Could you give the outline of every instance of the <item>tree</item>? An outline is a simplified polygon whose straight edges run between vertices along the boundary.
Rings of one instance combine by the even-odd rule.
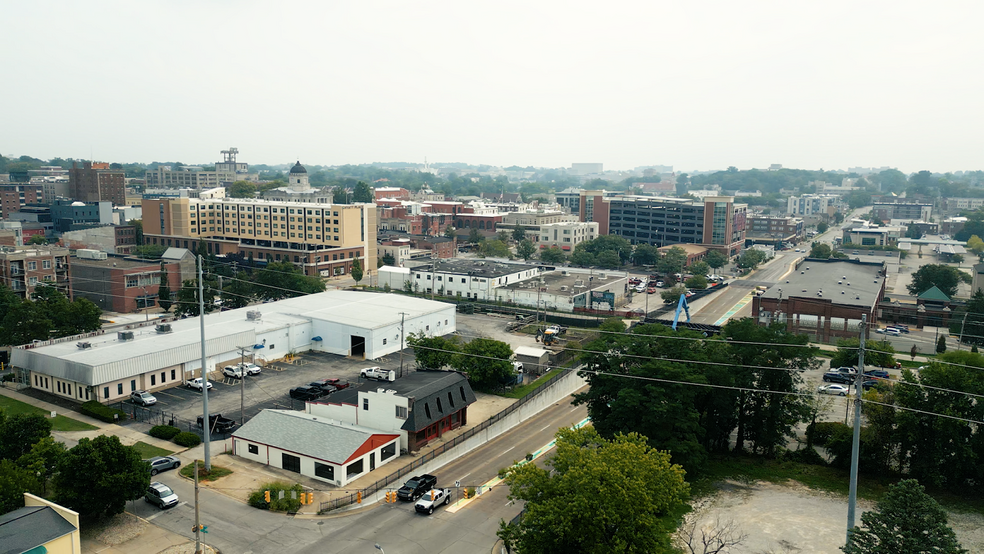
[[[954,267],[943,264],[930,264],[921,266],[912,276],[911,284],[906,286],[910,294],[917,296],[934,286],[938,287],[943,293],[952,298],[957,292],[959,283],[970,277],[967,274]]]
[[[593,266],[597,263],[595,255],[588,251],[587,249],[582,247],[583,243],[579,243],[575,248],[573,253],[570,258],[570,262],[575,265],[582,267],[586,267]]]
[[[531,463],[514,466],[501,473],[510,490],[509,499],[525,501],[525,513],[518,524],[501,524],[498,536],[512,548],[527,554],[577,552],[590,554],[615,552],[646,553],[668,551],[670,544],[670,527],[667,518],[684,503],[689,491],[682,467],[671,463],[669,453],[656,450],[647,445],[646,438],[636,433],[619,434],[607,441],[591,426],[574,429],[561,429],[556,436],[556,453],[546,463],[547,469]]]
[[[387,252],[380,258],[384,265],[391,266],[395,266],[396,264],[395,258],[392,253]]]
[[[945,337],[945,335],[940,335],[936,347],[936,352],[939,354],[946,352],[947,348]]]
[[[687,269],[691,274],[696,275],[705,276],[710,273],[710,267],[706,262],[702,261],[697,261],[690,265]]]
[[[158,259],[163,255],[167,248],[163,246],[154,244],[145,244],[141,246],[135,246],[133,249],[133,253],[137,255],[139,258],[151,260]]]
[[[690,179],[687,173],[682,173],[677,176],[676,181],[676,191],[679,196],[686,194],[690,183]]]
[[[840,212],[835,212],[834,216],[834,223],[838,225],[844,222],[844,214]]]
[[[325,291],[325,284],[320,278],[304,275],[298,267],[288,261],[269,263],[267,267],[257,273],[254,280],[257,296],[265,300],[277,300]]]
[[[470,383],[474,389],[484,391],[495,390],[507,382],[514,375],[514,368],[511,361],[513,354],[511,347],[506,343],[488,338],[476,338],[463,346],[460,353],[454,357],[452,364],[453,368],[466,374]]]
[[[123,512],[127,501],[139,499],[144,495],[150,485],[150,474],[147,463],[142,461],[138,450],[122,444],[117,436],[100,435],[94,439],[81,438],[76,446],[67,451],[60,461],[54,481],[57,492],[57,502],[79,513],[81,518],[91,521]]]
[[[980,237],[976,235],[972,235],[967,241],[967,249],[972,252],[980,258],[984,252],[984,241]]]
[[[373,203],[375,200],[373,189],[364,181],[358,181],[352,194],[353,202],[358,203]]]
[[[656,265],[659,255],[658,251],[654,246],[647,244],[639,244],[634,248],[632,255],[632,261],[637,265]]]
[[[510,233],[504,229],[497,231],[496,235],[496,239],[506,244],[508,244],[510,236]]]
[[[240,181],[236,181],[230,185],[227,191],[230,198],[255,198],[257,190],[256,184],[247,181],[241,180]]]
[[[179,317],[196,317],[200,315],[198,285],[195,281],[189,280],[185,280],[176,295],[176,305],[174,314]],[[216,309],[214,298],[214,292],[210,286],[206,283],[203,287],[204,297],[204,309],[206,314],[210,313]]]
[[[40,482],[35,473],[27,469],[18,466],[13,460],[3,459],[0,463],[0,514],[8,513],[24,506],[24,492],[29,492],[33,494],[42,494]]]
[[[697,290],[702,290],[707,288],[707,280],[705,276],[701,274],[697,274],[687,279],[685,282],[686,287]]]
[[[536,248],[532,242],[528,239],[523,238],[519,243],[517,247],[517,255],[527,261],[534,258],[536,255]]]
[[[865,366],[895,367],[897,362],[894,356],[895,350],[891,343],[883,341],[866,340]],[[838,349],[830,360],[830,367],[857,367],[859,360],[858,352],[860,341],[856,338],[846,338],[837,340]]]
[[[344,186],[336,186],[332,188],[332,204],[348,204],[349,202],[350,193],[348,191]]]
[[[960,546],[953,531],[949,526],[946,512],[933,498],[926,494],[923,486],[913,479],[907,479],[890,486],[888,493],[878,502],[876,509],[861,514],[862,526],[852,528],[848,544],[841,548],[845,553],[854,554],[904,553],[929,552],[944,554],[955,554],[968,552]]]
[[[102,310],[88,299],[79,297],[67,305],[67,313],[65,317],[67,321],[66,325],[62,326],[58,333],[58,337],[75,335],[90,332],[100,329],[102,325]]]
[[[686,286],[678,285],[668,289],[660,292],[660,295],[664,302],[674,304],[678,302],[680,296],[686,293]]]
[[[485,257],[511,258],[511,251],[506,243],[498,239],[488,240],[482,242],[479,249],[479,254]]]
[[[912,362],[916,356],[918,352],[918,348],[917,347],[914,343],[910,351],[910,355]]]
[[[50,420],[37,413],[22,413],[9,416],[2,410],[0,410],[0,459],[16,460],[31,451],[32,447],[41,440],[50,435],[52,425]]]
[[[716,270],[726,265],[729,261],[727,256],[716,250],[712,250],[706,255],[704,260],[708,265],[710,267]]]
[[[44,245],[48,243],[48,241],[44,234],[37,234],[30,237],[28,244],[31,245]]]
[[[665,277],[669,277],[682,272],[687,262],[687,255],[685,250],[679,246],[674,246],[661,256],[657,263],[657,271]]]
[[[484,241],[484,237],[480,233],[477,228],[473,227],[469,230],[468,242],[472,244],[478,244],[483,241]]]
[[[617,252],[609,250],[598,253],[596,260],[596,264],[602,268],[615,269],[621,266],[621,260]]]
[[[829,244],[818,242],[814,242],[811,246],[809,257],[814,258],[827,259],[831,257],[832,253],[832,250]]]
[[[143,227],[141,219],[133,219],[128,221],[128,225],[135,227],[135,244],[139,246],[144,244]]]
[[[456,353],[460,352],[461,347],[456,336],[446,337],[429,337],[422,332],[418,334],[409,334],[406,338],[407,344],[413,348],[417,368],[425,370],[439,370],[452,364]]]
[[[551,264],[563,264],[567,257],[561,248],[555,245],[540,251],[540,257],[541,261]]]
[[[766,260],[766,254],[760,250],[754,249],[746,249],[740,256],[737,264],[739,268],[748,269],[753,269]]]
[[[517,225],[512,233],[512,237],[514,241],[518,242],[523,241],[526,237],[526,229],[521,225]]]
[[[457,235],[457,231],[454,226],[449,224],[444,231],[444,237],[454,240]]]
[[[171,297],[172,294],[169,285],[169,279],[167,270],[165,265],[162,261],[161,266],[161,271],[158,292],[158,304],[165,313],[168,313],[173,304]]]
[[[360,260],[357,257],[353,259],[351,270],[351,275],[354,281],[358,284],[362,279],[364,275]]]
[[[678,531],[678,542],[692,554],[719,554],[731,552],[733,548],[740,546],[749,535],[745,534],[734,520],[729,520],[723,524],[717,519],[714,525],[701,525],[701,519],[693,517],[681,525]]]
[[[249,274],[244,271],[240,271],[236,275],[224,289],[223,306],[229,309],[236,309],[248,306],[253,299],[254,295],[254,289]]]
[[[34,444],[29,452],[20,457],[16,462],[19,466],[29,471],[38,478],[42,492],[46,492],[48,482],[56,473],[58,464],[66,451],[64,443],[55,441],[53,437],[46,436]]]
[[[818,233],[822,234],[826,232],[829,228],[829,225],[825,222],[822,221],[818,223],[816,228]]]
[[[7,310],[0,324],[0,344],[11,345],[17,345],[28,344],[35,340],[48,340],[51,336],[51,331],[54,325],[43,306],[36,302],[24,301]]]

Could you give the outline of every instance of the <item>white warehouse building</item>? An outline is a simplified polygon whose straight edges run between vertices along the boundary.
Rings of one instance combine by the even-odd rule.
[[[384,266],[377,272],[380,287],[388,284],[393,289],[402,290],[409,281],[414,292],[478,300],[496,300],[498,288],[535,278],[543,271],[544,267],[517,263],[504,263],[486,259],[480,260],[457,258],[436,260],[427,264],[411,268],[398,268]]]
[[[288,354],[313,350],[346,356],[362,356],[368,359],[376,359],[399,351],[401,317],[405,316],[405,332],[444,335],[456,331],[455,305],[393,294],[340,291],[329,291],[205,316],[206,371],[210,372],[240,360],[239,346],[253,345],[254,360],[263,363],[283,358]],[[14,347],[12,352],[11,365],[27,372],[29,386],[81,402],[94,399],[104,403],[122,400],[135,390],[154,391],[178,385],[185,380],[201,376],[200,322],[197,317],[163,323],[133,326],[110,333],[100,332]]]

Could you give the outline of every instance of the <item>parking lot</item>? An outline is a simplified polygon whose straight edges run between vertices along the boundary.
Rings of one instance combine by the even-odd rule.
[[[337,378],[355,388],[377,386],[379,382],[362,380],[359,375],[360,369],[372,366],[395,370],[399,376],[400,358],[398,352],[377,362],[348,358],[335,355],[310,352],[298,356],[293,363],[275,362],[264,366],[260,375],[248,376],[241,380],[222,376],[221,367],[209,377],[214,387],[209,391],[209,413],[221,414],[239,422],[243,410],[247,420],[256,415],[263,409],[303,409],[304,402],[290,398],[287,393],[292,388],[325,378]],[[199,391],[182,386],[152,392],[158,401],[151,409],[173,415],[193,422],[202,412],[202,396]],[[404,370],[413,370],[414,362],[412,351],[408,350],[404,357]],[[125,411],[131,406],[131,401],[123,402]]]

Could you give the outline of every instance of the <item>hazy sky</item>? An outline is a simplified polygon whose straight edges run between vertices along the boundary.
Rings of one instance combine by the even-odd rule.
[[[161,1],[5,1],[0,45],[3,73],[0,154],[89,158],[112,162],[178,161],[198,164],[219,161],[219,151],[235,145],[245,162],[332,164],[427,160],[562,167],[574,162],[604,162],[606,170],[665,163],[681,170],[769,166],[834,169],[852,166],[895,166],[905,171],[983,169],[980,133],[984,126],[984,44],[979,29],[984,2],[768,1],[418,1]]]

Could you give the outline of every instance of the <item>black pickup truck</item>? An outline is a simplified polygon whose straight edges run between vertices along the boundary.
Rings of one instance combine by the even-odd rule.
[[[226,433],[236,426],[235,420],[224,417],[220,414],[210,414],[209,417],[210,427],[211,432]],[[199,427],[203,427],[203,416],[198,416],[197,423]]]
[[[421,476],[416,476],[407,481],[404,486],[397,490],[397,497],[401,500],[415,501],[425,493],[436,487],[437,483],[437,478],[432,475],[426,474]]]

